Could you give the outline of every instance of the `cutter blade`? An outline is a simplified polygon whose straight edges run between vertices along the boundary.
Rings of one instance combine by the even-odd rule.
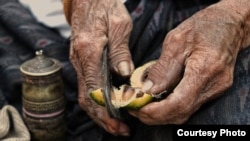
[[[121,119],[121,117],[119,109],[114,107],[114,106],[111,101],[112,85],[112,80],[110,72],[109,64],[108,59],[108,49],[107,45],[104,49],[103,56],[103,63],[102,67],[103,75],[104,84],[103,89],[103,93],[105,102],[105,106],[107,110],[109,115],[110,115],[110,117],[114,118]]]

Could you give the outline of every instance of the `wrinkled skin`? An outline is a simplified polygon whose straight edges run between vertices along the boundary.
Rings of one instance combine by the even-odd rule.
[[[157,62],[152,68],[149,73],[148,79],[144,84],[142,91],[156,94],[166,89],[184,73],[182,79],[169,96],[160,102],[155,102],[147,105],[138,111],[131,111],[130,113],[138,118],[143,122],[150,125],[165,124],[181,124],[188,120],[188,119],[202,104],[219,96],[232,85],[234,68],[238,52],[249,44],[249,30],[250,26],[249,22],[250,10],[249,3],[245,0],[240,1],[232,0],[224,0],[224,1],[209,7],[204,10],[200,11],[182,23],[175,29],[168,33],[164,41],[162,54]],[[241,13],[236,10],[245,11]]]
[[[138,111],[129,111],[130,114],[138,118],[143,122],[150,125],[163,124],[180,124],[185,122],[202,104],[219,96],[232,85],[235,61],[239,51],[250,43],[249,29],[249,4],[247,0],[224,0],[199,12],[198,12],[166,35],[163,46],[162,54],[156,64],[150,69],[148,77],[143,86],[142,91],[156,94],[166,90],[177,79],[183,76],[179,83],[171,94],[163,100],[151,103],[145,106]],[[72,27],[73,33],[72,38],[70,58],[77,72],[79,89],[79,102],[81,106],[89,115],[98,124],[111,133],[115,135],[129,135],[129,127],[121,121],[116,120],[109,117],[104,107],[96,105],[89,97],[89,93],[93,90],[102,87],[101,66],[101,56],[105,45],[108,44],[110,49],[109,55],[110,63],[112,70],[123,76],[129,75],[134,69],[130,54],[127,47],[128,40],[132,26],[129,16],[122,3],[118,0],[76,0],[73,4]]]
[[[132,27],[132,21],[122,2],[119,0],[77,0],[73,2],[73,11],[71,24],[73,32],[72,33],[70,56],[71,61],[77,73],[79,95],[78,97],[80,105],[88,114],[98,124],[114,135],[129,135],[129,128],[123,122],[109,117],[105,108],[96,104],[90,99],[89,94],[92,91],[103,87],[103,83],[101,71],[102,62],[102,55],[104,46],[108,45],[109,49],[109,57],[111,69],[119,74],[123,76],[129,76],[134,69],[134,68],[130,53],[128,49],[128,40]]]

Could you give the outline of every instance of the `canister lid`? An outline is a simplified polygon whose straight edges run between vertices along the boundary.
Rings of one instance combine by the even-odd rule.
[[[52,74],[60,70],[61,68],[61,64],[58,60],[51,58],[47,57],[44,55],[42,50],[38,50],[40,51],[36,51],[36,56],[34,58],[27,61],[23,63],[20,67],[20,71],[24,74],[32,76],[43,76]]]

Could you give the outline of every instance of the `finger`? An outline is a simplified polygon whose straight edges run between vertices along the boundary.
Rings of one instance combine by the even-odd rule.
[[[83,108],[88,114],[96,123],[102,127],[108,132],[115,135],[119,135],[128,136],[129,134],[129,127],[124,123],[118,120],[110,118],[106,109],[105,108],[105,107],[99,105],[93,102],[90,98],[88,94],[86,94],[87,88],[86,90],[85,80],[82,75],[82,73],[78,73],[78,92],[79,90],[78,98],[81,108]]]
[[[108,113],[104,107],[100,107],[97,109],[96,110],[98,122],[103,126],[105,130],[114,135],[116,135],[129,136],[130,134],[130,130],[128,126],[124,123],[121,121],[117,119],[110,118],[110,115],[109,117]]]
[[[128,47],[128,45],[130,33],[132,29],[132,20],[129,15],[124,5],[121,1],[115,1],[113,5],[112,4],[109,13],[108,25],[109,29],[108,38],[109,38],[110,56],[110,62],[113,69],[118,73],[123,76],[127,76],[131,74],[131,73],[134,69],[134,67]]]
[[[102,77],[101,70],[102,65],[102,60],[103,48],[107,45],[108,41],[107,34],[108,34],[107,25],[107,4],[105,1],[105,8],[103,2],[104,1],[91,1],[91,4],[84,1],[74,1],[74,9],[72,17],[72,37],[71,44],[70,57],[71,61],[75,68],[77,72],[78,81],[79,89],[79,102],[82,108],[85,109],[89,116],[101,126],[109,132],[113,134],[122,134],[126,129],[127,131],[126,125],[121,123],[117,120],[109,117],[105,108],[98,105],[92,101],[89,97],[89,93],[93,90],[101,87],[103,82]]]
[[[96,103],[91,103],[93,102],[89,99],[87,100],[84,98],[79,98],[79,101],[80,105],[87,113],[99,126],[103,128],[108,132],[114,135],[116,135],[129,136],[130,132],[129,127],[124,123],[116,119],[110,118],[105,108],[95,104]]]
[[[191,78],[186,75],[185,74],[183,78],[171,94],[166,98],[158,102],[154,102],[147,105],[143,107],[138,111],[136,111],[130,112],[130,114],[138,118],[143,122],[146,124],[152,125],[157,124],[179,124],[185,122],[189,116],[190,110],[190,109],[194,108],[195,99],[197,99],[197,92],[194,90],[201,86],[199,83],[196,85],[192,85],[194,84],[190,83],[190,79],[194,80],[196,78]]]
[[[142,108],[138,112],[130,113],[137,117],[145,123],[150,124],[179,124],[183,123],[188,120],[192,113],[198,110],[201,105],[208,100],[213,96],[219,95],[227,86],[223,87],[219,87],[223,81],[225,83],[231,79],[231,77],[228,77],[228,73],[224,73],[223,68],[226,68],[220,63],[216,63],[216,61],[220,62],[220,57],[211,57],[212,54],[215,54],[215,52],[206,53],[206,51],[200,51],[198,50],[194,52],[192,56],[188,58],[185,71],[183,78],[171,94],[165,99],[159,102],[156,102],[149,104]],[[225,74],[222,80],[215,79],[220,75]],[[204,57],[200,57],[201,54]]]
[[[76,67],[82,74],[85,80],[85,84],[89,93],[93,89],[101,88],[100,87],[102,83],[101,76],[101,71],[95,71],[97,70],[101,70],[102,58],[103,50],[104,46],[106,46],[108,42],[107,33],[107,28],[105,16],[105,11],[100,14],[96,13],[95,7],[91,4],[87,3],[83,1],[76,1],[74,4],[77,9],[73,12],[72,31],[71,48],[70,53],[71,61],[78,63]],[[89,12],[93,14],[85,14]],[[87,9],[90,11],[85,11]],[[98,4],[95,6],[99,6]]]
[[[166,90],[175,84],[180,80],[181,75],[183,71],[184,60],[186,56],[185,53],[185,48],[188,48],[185,41],[181,40],[181,36],[177,34],[172,34],[175,32],[171,31],[166,37],[163,44],[162,54],[154,66],[149,70],[149,74],[142,87],[142,91],[154,94],[161,93],[161,92]]]
[[[79,64],[81,69],[80,68],[78,72],[79,96],[79,100],[82,106],[81,107],[87,112],[89,116],[93,119],[108,132],[115,135],[129,135],[129,129],[126,124],[122,123],[121,124],[119,120],[112,119],[109,117],[105,108],[100,106],[96,104],[90,99],[88,94],[93,90],[99,88],[103,86],[101,78],[102,75],[101,72],[95,71],[101,69],[101,64],[102,50],[95,50],[96,54],[91,55],[92,59],[90,61],[86,58],[80,58],[80,56],[90,57],[91,51],[92,50],[84,50],[84,47],[77,51],[78,64]],[[89,51],[89,54],[86,54],[87,51]],[[81,53],[86,53],[82,55],[81,54]]]
[[[105,107],[98,105],[92,101],[86,93],[84,93],[86,88],[85,87],[84,83],[81,79],[77,82],[79,82],[79,87],[78,85],[79,91],[79,96],[78,98],[81,108],[83,108],[87,113],[98,125],[102,127],[108,132],[114,135],[130,136],[129,135],[129,127],[124,123],[116,119],[114,119],[110,118],[106,109],[105,108]]]

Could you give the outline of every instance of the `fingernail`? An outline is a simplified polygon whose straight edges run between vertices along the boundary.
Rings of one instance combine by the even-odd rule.
[[[120,135],[125,136],[130,136],[130,132],[129,134],[128,129],[126,126],[121,126],[120,125],[119,130]]]
[[[143,84],[141,91],[144,92],[146,92],[150,90],[153,86],[153,82],[150,80],[146,80]]]
[[[119,72],[122,76],[126,76],[130,75],[131,72],[129,71],[131,71],[129,63],[127,61],[123,61],[119,63],[117,67]]]

